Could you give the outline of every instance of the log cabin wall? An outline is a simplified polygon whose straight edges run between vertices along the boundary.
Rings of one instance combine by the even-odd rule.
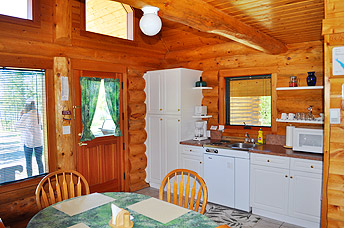
[[[166,68],[179,67],[198,69],[203,71],[203,80],[214,89],[210,90],[203,90],[203,99],[202,104],[208,107],[208,113],[214,117],[209,119],[208,126],[220,124],[219,117],[221,102],[219,95],[219,84],[223,76],[227,74],[248,75],[271,73],[277,73],[276,87],[287,87],[291,76],[297,76],[300,80],[300,86],[307,86],[306,82],[307,72],[314,71],[317,78],[317,85],[323,85],[323,45],[322,41],[316,41],[303,43],[287,45],[288,49],[286,53],[278,55],[271,55],[263,53],[257,51],[232,42],[210,45],[184,50],[172,51],[166,54]],[[298,112],[307,112],[307,107],[314,106],[313,113],[317,116],[324,111],[323,104],[323,91],[312,91],[294,92],[278,91],[275,96],[277,109],[275,116],[280,119],[281,113]],[[285,131],[286,123],[277,123],[272,119],[272,131],[264,131],[265,134],[269,133],[285,135]],[[227,129],[224,135],[243,137],[247,130],[239,129],[231,130]],[[257,137],[257,130],[248,130],[253,137]],[[178,61],[177,65],[174,61]]]
[[[135,190],[148,185],[144,182],[145,174],[144,169],[147,160],[144,154],[145,149],[144,142],[146,134],[144,130],[145,100],[143,72],[158,68],[164,56],[166,49],[159,36],[151,37],[144,36],[139,30],[135,31],[134,41],[130,41],[89,33],[82,31],[83,3],[76,0],[34,0],[38,10],[37,20],[33,23],[23,22],[23,20],[0,15],[0,66],[47,69],[47,88],[48,104],[51,111],[48,116],[52,118],[48,127],[49,137],[49,163],[50,171],[57,169],[74,168],[73,149],[64,154],[56,148],[61,148],[61,141],[57,138],[55,129],[61,126],[55,126],[55,103],[54,92],[60,90],[58,86],[54,87],[54,69],[59,71],[59,66],[53,62],[55,57],[64,57],[68,60],[64,67],[68,67],[69,61],[76,62],[86,65],[98,65],[99,67],[114,64],[125,65],[128,69],[128,80],[123,85],[128,97],[127,108],[129,112],[129,123],[124,124],[125,128],[123,132],[126,144],[125,157],[127,158],[126,171],[127,176],[124,188],[126,190]],[[27,222],[38,210],[34,198],[36,186],[41,178],[34,179],[0,186],[0,216],[6,225],[13,227],[25,227]],[[66,145],[75,147],[74,136],[62,139]],[[135,18],[136,29],[142,13],[137,10]],[[69,68],[70,73],[74,70]],[[67,75],[72,78],[71,73]]]
[[[323,198],[322,207],[322,227],[344,227],[344,155],[344,142],[343,144],[344,133],[343,129],[344,123],[343,116],[344,112],[343,105],[344,100],[342,97],[342,86],[344,83],[344,75],[333,75],[332,70],[332,64],[334,60],[332,58],[332,49],[335,47],[344,46],[344,26],[342,22],[344,21],[344,2],[341,0],[325,0],[325,18],[323,22],[323,32],[325,39],[324,45],[325,63],[325,127],[324,158]],[[341,119],[340,124],[330,124],[330,109],[334,108],[338,108],[341,109]]]

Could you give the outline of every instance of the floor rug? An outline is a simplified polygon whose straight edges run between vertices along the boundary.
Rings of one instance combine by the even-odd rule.
[[[226,224],[231,227],[239,227],[246,228],[253,227],[261,218],[258,216],[247,212],[241,211],[211,203],[207,203],[205,215],[220,225],[225,224]]]

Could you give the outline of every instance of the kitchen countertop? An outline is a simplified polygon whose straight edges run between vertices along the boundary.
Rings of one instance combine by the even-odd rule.
[[[322,161],[323,159],[323,154],[310,153],[293,151],[292,149],[287,149],[280,145],[265,144],[263,145],[258,145],[254,148],[249,150],[249,152],[253,153],[257,153],[270,155],[281,156],[291,157],[305,159]],[[211,144],[211,140],[196,141],[192,140],[187,140],[185,141],[181,141],[180,144],[186,145],[203,147],[203,145]],[[212,147],[223,148],[228,149],[228,145],[227,147],[226,144],[223,146],[214,146]],[[235,142],[230,142],[233,143]]]

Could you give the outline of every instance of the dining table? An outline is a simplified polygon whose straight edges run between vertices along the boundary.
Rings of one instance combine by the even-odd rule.
[[[191,210],[145,195],[127,192],[108,192],[104,193],[95,193],[81,196],[65,200],[49,206],[38,212],[28,223],[27,228],[34,228],[39,227],[50,228],[68,228],[81,228],[94,227],[98,228],[105,227],[110,227],[109,222],[112,216],[112,212],[111,208],[113,204],[120,208],[127,210],[133,218],[134,227],[147,228],[166,227],[175,228],[179,227],[192,228],[214,228],[218,226],[214,221],[198,212]]]

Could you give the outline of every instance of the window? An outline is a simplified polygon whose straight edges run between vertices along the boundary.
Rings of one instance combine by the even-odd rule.
[[[25,19],[31,20],[33,19],[32,0],[11,0],[9,1],[0,1],[0,14]]]
[[[271,127],[271,75],[260,75],[258,76],[230,77],[225,77],[226,87],[226,125],[242,125],[267,127]]]
[[[118,2],[106,0],[86,0],[86,31],[92,32],[124,39],[133,40],[133,11],[130,6]]]
[[[46,101],[45,90],[45,72],[41,70],[11,69],[2,68],[0,71],[0,184],[3,183],[23,179],[41,174],[47,172],[47,161],[46,130],[45,99]]]

